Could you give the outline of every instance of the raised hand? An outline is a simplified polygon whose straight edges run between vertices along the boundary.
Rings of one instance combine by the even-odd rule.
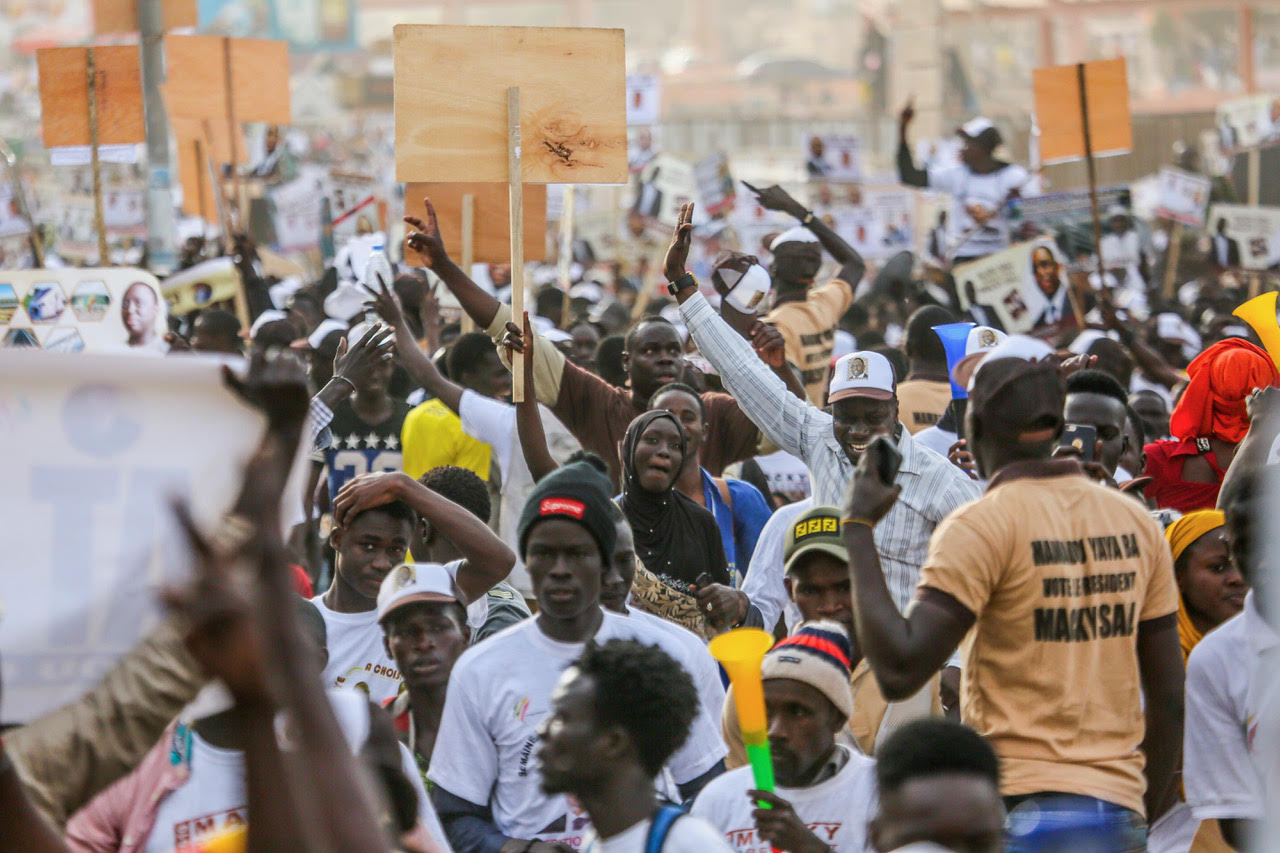
[[[393,328],[376,325],[371,328],[353,345],[348,348],[348,339],[344,338],[340,343],[334,361],[334,376],[350,383],[353,389],[357,383],[363,380],[374,367],[393,358],[394,338]]]
[[[751,343],[757,354],[763,362],[773,368],[782,368],[785,364],[785,340],[776,326],[757,321],[751,329]]]
[[[914,99],[912,95],[899,113],[899,124],[901,128],[905,129],[911,122],[914,118],[915,114],[914,107]]]
[[[746,181],[742,181],[743,185],[755,195],[757,203],[765,209],[782,212],[802,219],[808,211],[786,191],[778,185],[773,185],[760,190]]]
[[[404,216],[403,221],[416,229],[406,235],[407,245],[424,257],[427,266],[434,268],[439,264],[445,264],[450,260],[442,239],[435,210],[429,198],[424,198],[427,220],[412,216]]]
[[[675,228],[671,244],[666,254],[663,270],[667,280],[673,282],[685,274],[687,261],[690,250],[693,226],[692,221],[695,204],[690,202],[682,205]]]
[[[290,353],[255,350],[251,356],[248,371],[244,379],[239,378],[227,365],[222,367],[224,383],[243,400],[266,414],[271,428],[299,428],[308,414],[310,395],[307,388],[305,371],[301,363]]]

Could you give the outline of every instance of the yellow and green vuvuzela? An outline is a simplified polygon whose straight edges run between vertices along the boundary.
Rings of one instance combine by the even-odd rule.
[[[768,738],[768,726],[762,684],[762,663],[764,655],[773,645],[773,636],[764,630],[753,628],[739,628],[720,635],[711,640],[708,651],[725,669],[732,684],[738,718],[756,789],[773,793],[775,785]]]

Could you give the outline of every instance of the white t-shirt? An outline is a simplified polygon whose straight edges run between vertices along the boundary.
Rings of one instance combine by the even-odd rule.
[[[847,763],[834,776],[816,785],[805,788],[776,787],[776,795],[790,803],[799,817],[818,838],[838,853],[859,853],[870,849],[866,826],[876,810],[875,761],[841,745],[836,746],[847,755]],[[755,787],[750,766],[744,766],[728,772],[711,781],[696,798],[690,813],[705,819],[725,836],[730,846],[739,853],[770,853],[770,843],[759,838],[752,815],[754,804],[745,793]]]
[[[459,407],[462,429],[467,435],[490,446],[501,481],[501,500],[495,509],[496,519],[491,520],[499,537],[519,554],[518,524],[521,511],[534,484],[520,445],[516,425],[516,406],[486,397],[468,389],[463,392]],[[539,405],[539,411],[548,447],[554,459],[561,464],[581,445],[546,406]],[[531,582],[519,556],[507,580],[528,599],[533,595]]]
[[[730,849],[716,830],[702,819],[686,814],[676,819],[669,829],[659,853],[729,853]],[[582,849],[583,853],[645,853],[645,847],[652,819],[647,819],[608,839],[601,839],[592,828],[585,837]]]
[[[1009,164],[988,174],[976,174],[963,165],[928,170],[928,187],[948,193],[953,197],[953,212],[948,221],[951,225],[949,244],[952,257],[962,258],[984,256],[1008,247],[1010,243],[1010,231],[1004,208],[1010,193],[1027,183],[1028,173],[1021,165]],[[966,208],[976,204],[995,213],[984,226],[979,227]]]
[[[188,730],[190,735],[190,775],[184,784],[172,792],[160,803],[151,832],[143,849],[147,853],[168,853],[180,847],[194,844],[230,827],[247,824],[247,795],[242,751],[214,747],[192,730]]]
[[[550,711],[550,696],[563,671],[581,655],[585,643],[561,643],[543,635],[535,619],[529,619],[502,631],[464,652],[454,667],[428,776],[434,784],[471,803],[491,805],[496,828],[509,837],[557,842],[581,849],[590,820],[583,809],[563,795],[550,796],[541,791],[539,766],[536,758],[537,728]],[[719,731],[720,707],[700,707],[689,738],[667,765],[674,779],[683,784],[707,772],[728,753]],[[605,611],[595,642],[617,638],[632,639],[659,646],[692,673],[698,667],[689,661],[689,649],[643,621]]]
[[[321,594],[311,599],[323,618],[326,625],[328,660],[321,676],[326,687],[342,689],[358,689],[366,693],[373,702],[380,705],[397,695],[401,677],[394,661],[385,650],[382,626],[378,623],[376,609],[358,613],[340,613],[327,607]],[[482,627],[488,614],[487,597],[483,596],[467,606],[467,624],[474,631]],[[454,581],[463,561],[457,560],[445,565]]]
[[[784,553],[787,530],[800,515],[814,506],[812,497],[778,508],[761,529],[741,590],[760,612],[766,630],[772,630],[780,616],[785,616],[788,631],[801,620],[801,613],[787,595],[784,583]]]
[[[691,674],[703,706],[713,708],[724,703],[726,692],[720,677],[719,667],[708,651],[707,644],[702,638],[687,629],[663,619],[655,615],[630,606],[628,618],[635,619],[665,633],[688,652],[688,658],[693,668]]]
[[[1247,594],[1244,610],[1205,636],[1190,654],[1187,667],[1183,779],[1188,804],[1197,819],[1265,819],[1267,814],[1263,789],[1263,771],[1254,763],[1261,761],[1254,751],[1254,735],[1257,729],[1260,694],[1268,678],[1257,678],[1264,654],[1280,646],[1280,639],[1264,621],[1256,609],[1255,592]]]

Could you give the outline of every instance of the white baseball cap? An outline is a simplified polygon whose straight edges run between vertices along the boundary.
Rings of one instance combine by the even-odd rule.
[[[292,347],[296,349],[303,349],[318,350],[328,336],[336,332],[346,333],[348,328],[347,324],[333,319],[327,319],[322,321],[310,335],[293,342]],[[349,342],[354,343],[355,339]]]
[[[970,329],[966,339],[965,354],[956,364],[952,371],[957,387],[967,387],[969,379],[980,362],[992,351],[1008,340],[1008,334],[988,326],[978,325]]]
[[[1053,349],[1045,341],[1026,335],[1012,335],[995,347],[987,351],[977,362],[966,383],[966,389],[972,393],[977,375],[985,364],[1005,358],[1014,358],[1032,362],[1043,360],[1053,354]]]
[[[459,598],[449,571],[442,565],[434,563],[404,563],[392,570],[382,582],[377,598],[377,618],[380,623],[393,611],[410,604],[424,602],[458,602]]]
[[[983,116],[977,116],[962,125],[959,130],[964,135],[972,139],[977,137],[988,130],[994,128],[994,124],[987,118]]]
[[[833,402],[858,396],[881,400],[893,399],[896,393],[896,385],[893,367],[887,358],[879,353],[868,351],[857,351],[841,357],[835,363],[829,388],[828,401]]]
[[[727,293],[723,294],[723,298],[734,308],[742,313],[755,313],[772,291],[772,280],[766,269],[757,263],[750,265],[737,281],[729,285]],[[732,272],[723,269],[720,274],[726,281],[732,277]]]
[[[776,251],[778,247],[784,243],[791,242],[814,243],[820,242],[817,236],[807,228],[799,225],[779,234],[770,245],[770,251]]]
[[[288,319],[288,315],[283,311],[276,309],[267,309],[262,312],[254,321],[249,330],[249,339],[254,339],[261,328],[269,323]]]

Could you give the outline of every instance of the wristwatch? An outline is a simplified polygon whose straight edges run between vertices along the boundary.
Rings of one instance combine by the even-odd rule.
[[[801,218],[801,222],[804,227],[807,227],[811,224],[815,217],[813,211],[807,211],[805,215]]]
[[[673,281],[668,283],[667,288],[669,293],[674,296],[681,290],[687,287],[698,288],[698,282],[695,276],[687,270],[683,275]]]

